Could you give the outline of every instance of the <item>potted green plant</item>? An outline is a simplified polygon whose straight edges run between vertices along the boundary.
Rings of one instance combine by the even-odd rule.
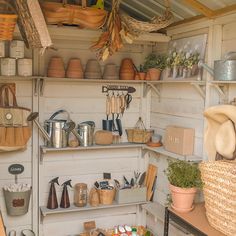
[[[194,206],[193,205],[193,201],[198,188],[202,188],[201,174],[197,163],[193,163],[185,161],[179,160],[170,160],[168,163],[168,167],[165,172],[168,178],[170,184],[170,188],[172,201],[172,206],[176,211],[183,212],[188,212],[192,210]]]
[[[145,80],[146,74],[145,69],[144,71],[144,67],[141,63],[138,70],[136,73],[135,80]]]
[[[149,55],[145,58],[144,69],[146,72],[147,70],[147,75],[146,80],[159,80],[160,78],[161,72],[165,67],[165,56],[163,55],[157,54],[153,54],[153,53]]]

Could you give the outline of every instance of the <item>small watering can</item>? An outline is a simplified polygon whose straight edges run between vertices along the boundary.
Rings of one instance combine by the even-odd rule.
[[[34,121],[42,133],[44,137],[46,140],[46,146],[56,148],[60,148],[67,147],[68,142],[69,134],[75,127],[75,123],[74,122],[70,120],[69,114],[67,111],[63,110],[58,110],[60,111],[55,112],[49,119],[44,122],[44,128],[42,127],[36,119],[38,117],[38,113],[37,112],[31,113],[27,119],[29,121]],[[67,117],[67,119],[55,119],[56,116],[63,113],[66,113]]]
[[[236,79],[236,52],[230,52],[225,55],[224,60],[218,60],[214,61],[214,70],[212,69],[206,64],[201,61],[199,61],[198,66],[201,67],[202,67],[208,71],[214,78],[214,80],[223,81],[235,81]]]
[[[92,121],[85,121],[87,122],[83,122],[79,124],[78,125],[78,130],[77,128],[78,134],[78,136],[80,143],[81,146],[89,146],[93,145],[94,135],[95,123]]]

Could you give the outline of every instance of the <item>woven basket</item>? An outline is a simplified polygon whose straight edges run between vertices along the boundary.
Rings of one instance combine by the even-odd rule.
[[[139,129],[135,129],[135,128],[133,129],[126,129],[126,131],[128,142],[137,143],[145,143],[149,142],[154,132],[154,130]]]
[[[110,205],[112,204],[115,197],[116,190],[113,188],[114,189],[109,190],[111,189],[100,189],[98,190],[99,194],[100,204],[106,205]]]
[[[14,8],[7,2],[8,1],[2,0],[0,2],[0,40],[11,40],[13,39],[13,35],[16,24],[17,19],[17,15],[13,13],[15,12]],[[6,13],[7,13],[10,12],[9,14],[5,14]],[[4,14],[2,14],[3,12]]]
[[[18,13],[18,24],[20,31],[22,37],[25,43],[28,48],[43,48],[42,52],[48,47],[52,46],[52,42],[49,34],[45,20],[38,1],[34,0],[14,0],[13,3],[17,13]]]
[[[209,223],[216,229],[229,236],[236,236],[236,161],[212,161],[210,162],[204,162],[200,164],[201,175],[204,183],[204,187],[203,189],[205,201],[206,213]]]
[[[125,27],[130,33],[138,35],[138,34],[152,32],[166,27],[172,23],[174,18],[172,13],[167,9],[163,16],[159,17],[155,17],[149,22],[140,21],[133,18],[127,14],[123,12],[120,14],[122,22]]]

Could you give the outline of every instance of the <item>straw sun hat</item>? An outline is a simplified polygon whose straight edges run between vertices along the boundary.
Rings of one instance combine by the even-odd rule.
[[[214,106],[209,108],[204,111],[204,115],[207,120],[207,126],[204,133],[204,143],[206,151],[208,155],[208,160],[215,160],[217,153],[226,159],[235,159],[236,139],[235,129],[236,119],[236,106],[230,105],[220,105]]]

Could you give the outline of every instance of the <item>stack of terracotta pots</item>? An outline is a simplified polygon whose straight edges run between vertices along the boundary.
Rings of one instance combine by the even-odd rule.
[[[134,64],[132,60],[133,59],[128,58],[124,58],[121,63],[120,70],[120,79],[123,80],[134,80],[135,78],[136,71],[135,70]]]
[[[85,78],[88,79],[102,79],[102,73],[100,65],[96,59],[91,59],[87,61],[85,72]]]
[[[82,79],[83,79],[83,70],[80,59],[76,58],[71,58],[73,59],[70,59],[67,67],[66,76],[67,78]]]
[[[104,69],[103,78],[103,79],[108,80],[114,80],[119,79],[119,78],[116,65],[112,63],[108,64],[106,64]]]
[[[47,72],[47,75],[48,77],[63,78],[65,77],[65,70],[63,60],[61,57],[52,57],[50,60]]]

